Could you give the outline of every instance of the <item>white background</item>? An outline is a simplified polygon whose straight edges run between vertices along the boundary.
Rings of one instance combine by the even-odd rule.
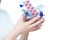
[[[42,28],[40,30],[33,32],[31,32],[29,36],[29,40],[60,40],[60,0],[30,0],[33,5],[36,6],[36,5],[41,3],[45,5],[44,11],[45,17],[45,21]],[[1,3],[0,8],[6,10],[9,14],[13,23],[15,24],[20,17],[22,13],[20,7],[19,6],[22,1],[23,0],[2,0],[2,5]]]

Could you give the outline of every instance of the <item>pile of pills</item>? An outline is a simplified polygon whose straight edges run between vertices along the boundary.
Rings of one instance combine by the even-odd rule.
[[[24,12],[27,18],[27,19],[31,19],[36,16],[38,15],[40,17],[44,16],[43,15],[43,11],[38,10],[40,11],[39,12],[36,10],[30,2],[31,1],[27,0],[27,1],[23,3],[25,4],[20,4],[21,9],[22,7],[22,12]]]

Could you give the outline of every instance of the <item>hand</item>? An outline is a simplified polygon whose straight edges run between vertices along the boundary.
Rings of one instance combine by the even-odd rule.
[[[29,31],[30,32],[35,31],[41,28],[43,21],[44,23],[44,18],[43,18],[39,19],[42,20],[43,19],[43,20],[39,25],[26,29],[22,34],[20,38],[20,40],[28,40]],[[27,21],[26,19],[25,21]]]
[[[18,21],[15,27],[15,29],[17,31],[18,34],[22,33],[24,31],[32,28],[37,30],[38,28],[40,28],[39,26],[42,24],[43,21],[45,20],[43,18],[40,19],[38,16],[34,17],[34,18],[28,21],[25,21],[25,15],[21,16],[21,18]],[[38,26],[38,27],[35,27]],[[37,28],[37,29],[36,28]]]
[[[32,19],[28,21],[25,21],[25,17],[26,18],[24,15],[22,16],[21,17],[16,24],[14,28],[10,33],[5,39],[6,40],[15,40],[17,36],[24,32],[25,31],[29,29],[34,28],[35,30],[34,26],[35,27],[42,23],[44,20],[42,17],[41,19],[37,16]],[[36,28],[38,29],[39,27]],[[30,29],[29,31],[31,31]]]

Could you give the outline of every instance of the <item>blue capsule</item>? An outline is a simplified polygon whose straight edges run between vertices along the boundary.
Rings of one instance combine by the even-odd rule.
[[[24,15],[29,16],[29,13],[27,12],[24,13],[26,14]]]
[[[43,16],[43,12],[41,10],[40,12],[40,17],[42,17]]]
[[[21,4],[20,7],[21,7],[25,6]]]
[[[31,13],[29,12],[25,12],[25,14],[27,18],[28,19],[32,19],[33,18]]]

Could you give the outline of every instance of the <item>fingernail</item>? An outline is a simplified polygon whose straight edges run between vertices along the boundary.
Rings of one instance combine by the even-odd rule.
[[[44,18],[41,18],[42,23],[44,20]]]
[[[37,16],[38,20],[39,19],[41,18]]]

